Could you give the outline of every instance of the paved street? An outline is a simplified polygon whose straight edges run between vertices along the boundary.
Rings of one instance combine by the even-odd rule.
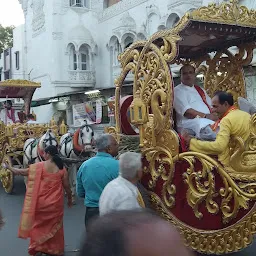
[[[5,226],[0,232],[0,255],[5,256],[12,256],[16,255],[23,256],[27,256],[28,241],[17,238],[17,233],[19,221],[23,203],[25,188],[21,177],[17,177],[15,181],[15,190],[13,195],[6,195],[2,188],[2,184],[0,184],[0,208],[2,209],[6,222]],[[64,226],[65,228],[66,256],[76,256],[79,254],[73,251],[78,249],[83,234],[84,226],[84,208],[81,200],[71,209],[65,209]]]
[[[6,225],[0,233],[0,255],[9,256],[19,255],[20,256],[28,256],[27,251],[28,241],[19,239],[17,237],[17,230],[24,197],[25,189],[22,178],[18,177],[15,182],[15,190],[13,195],[6,195],[0,185],[0,207],[2,210],[6,220]],[[76,256],[79,254],[75,252],[79,247],[84,228],[84,209],[82,201],[80,200],[77,205],[70,209],[65,210],[64,226],[65,228],[66,256]],[[228,255],[231,256],[252,256],[256,255],[256,242],[254,245],[247,249],[241,252]]]

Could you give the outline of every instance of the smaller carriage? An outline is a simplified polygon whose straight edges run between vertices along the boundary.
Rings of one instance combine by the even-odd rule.
[[[40,83],[37,83],[25,80],[7,80],[0,83],[0,98],[6,99],[9,98],[22,98],[24,101],[24,113],[18,113],[19,118],[23,119],[13,124],[6,124],[0,120],[0,163],[7,163],[11,166],[24,167],[23,159],[24,153],[24,145],[27,140],[31,138],[38,138],[48,131],[50,129],[52,133],[56,136],[57,140],[59,139],[59,128],[52,119],[49,124],[30,124],[22,123],[24,120],[21,115],[28,115],[30,111],[31,100],[36,89],[41,87]],[[4,190],[8,193],[12,193],[13,188],[14,184],[14,178],[12,173],[1,165],[0,170],[0,179],[2,183]],[[65,129],[61,129],[65,132],[66,128]]]

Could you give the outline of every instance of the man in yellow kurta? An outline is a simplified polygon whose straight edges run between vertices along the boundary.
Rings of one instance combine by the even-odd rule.
[[[212,155],[217,155],[220,162],[225,166],[229,166],[230,160],[230,153],[229,142],[231,136],[236,136],[241,137],[245,142],[249,136],[249,128],[250,120],[251,116],[247,113],[238,109],[234,105],[233,95],[225,92],[219,92],[215,94],[212,100],[212,104],[213,112],[217,113],[220,119],[212,127],[212,129],[215,130],[219,127],[219,131],[217,135],[216,140],[211,142],[207,141],[201,141],[191,137],[187,134],[184,134],[184,139],[188,144],[191,151],[201,152],[202,153]]]

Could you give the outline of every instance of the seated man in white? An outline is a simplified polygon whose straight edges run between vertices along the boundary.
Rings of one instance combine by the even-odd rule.
[[[7,100],[4,105],[4,107],[1,111],[0,113],[0,117],[1,121],[5,123],[6,125],[8,124],[12,124],[18,122],[19,122],[18,113],[19,112],[12,107],[12,102],[11,100]]]
[[[140,193],[136,185],[142,176],[142,166],[141,155],[137,153],[131,152],[126,152],[120,156],[119,163],[119,177],[111,181],[104,189],[101,195],[99,202],[99,207],[100,215],[103,215],[113,211],[122,210],[128,210],[144,208],[145,206],[144,202]]]
[[[185,65],[180,69],[181,83],[174,88],[174,108],[176,112],[176,123],[178,132],[182,132],[183,129],[189,130],[190,133],[199,139],[210,140],[215,140],[216,136],[215,132],[212,131],[210,125],[213,125],[218,119],[217,115],[211,113],[211,98],[207,94],[205,90],[195,85],[196,78],[195,69],[192,65]]]

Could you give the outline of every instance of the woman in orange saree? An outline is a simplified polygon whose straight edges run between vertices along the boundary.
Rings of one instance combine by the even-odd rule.
[[[72,207],[72,199],[71,192],[68,181],[68,177],[62,161],[55,146],[50,146],[45,149],[45,153],[44,157],[46,161],[34,164],[29,167],[29,169],[18,169],[7,166],[6,167],[16,175],[28,176],[27,189],[18,234],[19,238],[25,239],[30,238],[30,243],[28,251],[30,255],[34,255],[35,256],[44,254],[49,255],[64,255],[64,236],[63,225],[64,203],[64,190],[66,191],[68,198],[68,206]]]

